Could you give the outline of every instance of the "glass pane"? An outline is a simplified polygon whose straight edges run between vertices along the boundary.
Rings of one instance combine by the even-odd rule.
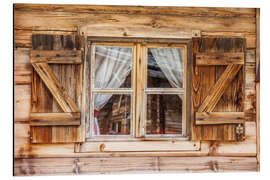
[[[94,97],[94,131],[93,135],[128,135],[130,134],[131,112],[131,95],[125,95],[127,94],[119,95],[113,94],[115,95],[109,94],[95,94]]]
[[[182,100],[183,96],[181,95],[167,94],[154,94],[150,95],[147,95],[147,120],[146,124],[147,126],[146,130],[146,134],[182,134]]]
[[[95,68],[94,87],[97,88],[110,88],[114,89],[119,88],[130,88],[131,86],[131,81],[132,59],[132,48],[130,47],[123,47],[101,46],[95,46],[94,51]]]
[[[176,48],[148,48],[147,57],[148,55],[147,74],[147,87],[150,88],[182,88],[183,86],[183,68],[182,53],[182,49]]]

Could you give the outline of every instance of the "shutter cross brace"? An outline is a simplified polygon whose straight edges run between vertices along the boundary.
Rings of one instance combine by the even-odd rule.
[[[196,125],[204,125],[225,124],[237,124],[235,130],[236,137],[237,141],[244,139],[243,135],[244,131],[243,125],[245,121],[245,116],[244,112],[212,112],[222,96],[233,80],[242,67],[243,66],[244,58],[243,54],[238,53],[234,55],[230,54],[231,57],[239,57],[235,62],[230,64],[226,59],[222,60],[227,63],[227,67],[213,87],[209,90],[209,94],[205,98],[195,114],[195,121]],[[196,65],[206,65],[207,60],[203,59],[204,56],[201,55],[199,57],[200,63]],[[215,62],[211,62],[207,65],[226,65]]]
[[[75,50],[57,51],[53,51],[31,50],[31,63],[35,70],[38,74],[53,96],[61,108],[65,113],[31,113],[30,118],[30,125],[35,126],[58,125],[80,125],[81,121],[80,120],[80,114],[79,109],[73,100],[68,94],[61,83],[57,78],[50,67],[49,67],[48,63],[67,64],[81,64],[81,61],[77,59],[81,59],[81,53]],[[63,56],[71,55],[72,57],[71,59],[67,57],[68,61],[64,61]],[[48,55],[47,59],[45,58],[47,53]]]

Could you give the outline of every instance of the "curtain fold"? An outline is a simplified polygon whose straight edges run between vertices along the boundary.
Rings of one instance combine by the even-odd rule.
[[[95,75],[94,80],[95,78],[94,87],[97,88],[118,88],[122,85],[132,69],[132,48],[119,47],[99,46],[95,46],[94,52],[95,54]],[[94,135],[100,135],[100,130],[97,117],[99,112],[108,102],[112,95],[110,94],[95,94],[94,101]]]
[[[183,69],[182,54],[181,49],[173,48],[150,48],[150,52],[151,52],[158,65],[168,80],[171,86],[175,88],[182,88],[183,86]]]

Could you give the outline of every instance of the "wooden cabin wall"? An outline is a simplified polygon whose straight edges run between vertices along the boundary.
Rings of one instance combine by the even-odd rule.
[[[256,130],[258,126],[256,122],[256,85],[255,81],[256,63],[256,24],[256,8],[204,8],[176,7],[106,6],[68,5],[44,5],[14,4],[14,106],[14,139],[15,143],[14,150],[15,163],[14,170],[14,175],[38,175],[61,174],[112,173],[153,172],[197,172],[252,171],[258,170],[258,147]],[[119,28],[120,33],[130,27],[153,29],[157,32],[161,29],[180,28],[187,30],[201,30],[202,37],[246,37],[247,47],[245,69],[246,73],[245,80],[245,112],[247,116],[246,129],[246,140],[242,142],[218,142],[202,141],[200,151],[183,151],[176,153],[158,153],[150,156],[148,152],[134,153],[125,152],[119,153],[74,153],[75,144],[30,144],[30,135],[29,118],[31,102],[31,75],[33,70],[29,60],[29,52],[32,47],[31,34],[77,34],[77,26],[85,23],[89,23],[97,27],[101,26],[108,29]]]

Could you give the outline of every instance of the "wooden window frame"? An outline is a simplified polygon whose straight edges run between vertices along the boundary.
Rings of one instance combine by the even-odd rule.
[[[141,63],[143,65],[138,69],[142,69],[144,78],[142,82],[144,82],[143,87],[144,91],[143,92],[143,107],[141,112],[143,113],[142,118],[142,127],[139,128],[143,132],[139,132],[145,137],[145,139],[152,138],[165,138],[184,139],[188,139],[187,135],[186,137],[187,132],[186,125],[187,121],[186,116],[186,97],[187,87],[186,82],[187,74],[186,76],[187,56],[187,45],[181,44],[175,44],[177,43],[171,44],[150,43],[146,43],[148,44],[142,45],[142,62],[145,62],[145,64]],[[175,95],[179,94],[183,95],[182,114],[182,133],[181,135],[175,134],[156,134],[158,135],[151,134],[147,135],[145,131],[146,123],[147,116],[145,111],[147,110],[147,95],[151,95],[149,94],[170,94]],[[182,57],[183,61],[183,87],[181,88],[148,88],[147,85],[147,63],[148,65],[147,52],[148,48],[181,48],[183,51]]]
[[[183,104],[186,108],[186,101],[190,101],[189,106],[185,109],[190,109],[190,111],[185,110],[184,116],[186,116],[186,130],[185,137],[173,135],[166,136],[162,135],[148,135],[144,136],[141,130],[143,126],[144,121],[140,121],[138,116],[140,113],[134,111],[133,115],[135,126],[133,126],[133,134],[129,135],[106,135],[89,137],[90,133],[86,134],[86,141],[80,144],[79,152],[122,152],[126,151],[137,152],[164,152],[191,151],[196,151],[200,149],[200,141],[191,141],[191,122],[192,118],[191,110],[191,93],[188,93],[187,88],[187,81],[191,82],[191,77],[188,81],[184,78],[183,88],[185,92],[181,91],[181,93],[185,94],[185,105]],[[140,48],[150,47],[150,45],[158,45],[158,47],[179,47],[184,48],[183,55],[185,62],[183,69],[185,76],[191,75],[191,64],[190,67],[190,73],[188,73],[187,67],[188,61],[192,62],[192,55],[191,51],[192,43],[192,39],[173,39],[145,38],[125,38],[91,37],[88,36],[86,40],[88,50],[86,54],[90,58],[89,62],[92,62],[92,45],[114,45],[119,46],[134,45],[133,52],[137,52],[133,68],[132,87],[137,89],[133,91],[133,103],[134,107],[139,105],[138,100],[138,88],[142,88],[138,84],[134,85],[133,83],[138,82],[137,77],[143,77],[136,74],[142,72],[138,66],[140,60],[147,61],[143,60],[142,53],[138,54],[141,51]],[[130,89],[120,88],[116,90],[108,89],[106,90],[102,89],[94,90],[95,92],[114,93],[131,93]],[[173,94],[178,94],[181,90],[177,89],[169,88],[162,92],[164,93]],[[151,88],[148,92],[162,93],[161,91]],[[143,98],[146,94],[143,88]],[[93,72],[93,67],[91,65],[91,72]],[[147,66],[143,69],[147,71]],[[137,106],[134,110],[138,111]],[[90,83],[92,87],[93,80]],[[146,79],[146,72],[144,77]]]
[[[134,113],[135,107],[135,96],[136,90],[135,92],[136,82],[136,58],[135,60],[136,54],[136,46],[134,46],[134,43],[118,43],[99,42],[95,43],[92,43],[90,49],[91,47],[91,52],[94,52],[94,47],[99,45],[108,46],[125,47],[132,48],[132,55],[133,53],[132,60],[131,81],[131,87],[129,88],[117,88],[113,89],[105,88],[95,88],[94,85],[95,74],[94,73],[95,64],[94,57],[94,53],[91,53],[90,66],[91,67],[90,74],[90,94],[91,92],[90,98],[90,130],[88,134],[87,135],[88,139],[108,140],[109,139],[113,140],[116,139],[131,139],[135,137],[135,111]],[[93,132],[94,116],[93,112],[94,106],[94,101],[91,101],[93,99],[94,95],[95,94],[111,94],[115,95],[126,94],[130,94],[131,96],[131,114],[130,131],[130,135],[92,135],[91,132]]]

